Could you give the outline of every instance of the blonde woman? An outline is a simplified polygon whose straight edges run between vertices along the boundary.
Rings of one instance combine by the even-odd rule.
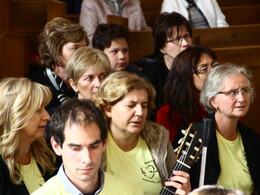
[[[92,99],[92,96],[97,93],[101,83],[109,74],[111,70],[110,63],[106,54],[99,50],[86,47],[81,47],[75,52],[70,59],[67,64],[67,72],[70,85],[77,94],[79,99]]]
[[[40,84],[31,81],[25,78],[4,78],[0,83],[0,149],[0,194],[7,195],[26,195],[32,192],[44,184],[54,170],[55,155],[47,146],[45,140],[45,128],[50,117],[44,107],[51,101],[51,93],[48,88]]]
[[[176,194],[187,194],[190,190],[189,174],[182,171],[175,171],[173,176],[167,181],[176,160],[174,151],[169,141],[169,133],[164,127],[146,120],[148,112],[154,108],[154,100],[155,92],[152,86],[144,79],[134,74],[129,73],[122,71],[110,74],[102,83],[96,98],[96,103],[104,112],[107,118],[109,130],[108,137],[108,142],[106,152],[106,159],[103,165],[107,172],[124,179],[140,187],[143,191],[145,195],[157,195],[164,185],[176,187]]]

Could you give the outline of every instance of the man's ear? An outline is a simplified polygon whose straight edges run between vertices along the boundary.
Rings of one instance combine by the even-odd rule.
[[[72,87],[76,94],[77,92],[78,94],[78,90],[79,91],[77,86],[73,80],[71,79],[69,79],[69,83],[71,87]]]
[[[61,147],[59,143],[55,141],[54,137],[52,135],[50,142],[51,140],[51,144],[54,151],[58,156],[62,156],[62,151]]]
[[[107,137],[103,142],[103,153],[106,149],[107,145]]]

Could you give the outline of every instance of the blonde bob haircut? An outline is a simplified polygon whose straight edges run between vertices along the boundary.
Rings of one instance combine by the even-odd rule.
[[[7,165],[9,170],[10,176],[11,181],[16,184],[20,184],[22,180],[22,176],[19,170],[19,166],[15,166],[18,162],[21,155],[19,152],[20,137],[21,131],[28,123],[37,110],[39,110],[42,106],[46,106],[51,100],[51,93],[49,88],[35,82],[33,82],[26,78],[11,78],[6,78],[0,81],[0,128],[0,154],[3,160]],[[55,156],[53,152],[49,149],[47,145],[44,137],[37,140],[31,144],[31,153],[35,160],[41,167],[44,175],[46,171],[50,172],[54,171],[53,165],[55,161]]]
[[[104,112],[109,108],[113,106],[118,102],[122,100],[128,93],[134,90],[144,90],[147,92],[148,102],[148,113],[150,112],[149,111],[155,108],[154,100],[155,96],[155,91],[151,84],[149,83],[143,78],[135,74],[129,73],[124,71],[120,71],[111,74],[102,82],[96,97],[96,105]]]
[[[92,69],[96,70],[103,69],[106,73],[106,77],[111,72],[111,68],[109,60],[106,54],[100,50],[94,49],[87,47],[81,47],[75,51],[67,63],[67,71],[68,79],[72,79],[72,81],[76,84],[80,78],[88,69]]]

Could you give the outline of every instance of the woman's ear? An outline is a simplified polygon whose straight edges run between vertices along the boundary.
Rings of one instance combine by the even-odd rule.
[[[112,107],[109,105],[107,105],[105,109],[105,113],[108,118],[112,118]]]
[[[77,92],[78,94],[78,90],[79,91],[75,82],[71,79],[69,79],[69,83],[71,87],[72,87],[76,94]]]
[[[218,107],[217,102],[215,97],[212,97],[210,100],[210,104],[217,110]]]
[[[161,50],[160,48],[160,52],[164,54],[166,54],[165,48],[164,46]]]

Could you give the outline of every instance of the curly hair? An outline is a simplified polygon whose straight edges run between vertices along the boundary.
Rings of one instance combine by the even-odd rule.
[[[97,27],[93,36],[92,42],[93,48],[100,49],[98,50],[104,51],[105,48],[109,48],[114,40],[121,38],[124,38],[127,42],[128,44],[129,40],[129,34],[127,29],[123,26],[118,25],[114,23],[109,23],[111,24],[99,24]]]
[[[67,19],[59,17],[57,17],[52,20],[45,25],[44,30],[40,33],[39,38],[40,43],[39,48],[39,52],[41,60],[41,63],[47,67],[53,70],[55,64],[56,65],[62,66],[61,62],[62,62],[61,52],[64,45],[69,42],[73,42],[74,43],[79,42],[85,39],[87,44],[89,43],[86,32],[84,31],[82,26],[79,24],[74,23]]]
[[[149,83],[143,78],[135,74],[129,73],[124,71],[120,71],[111,74],[103,81],[95,98],[96,105],[104,112],[107,110],[108,106],[113,106],[118,102],[122,100],[128,93],[134,90],[144,90],[147,92],[148,102],[148,112],[152,110],[155,106],[154,102],[155,96],[155,91],[152,85]],[[108,119],[108,123],[110,122]]]
[[[19,170],[19,166],[16,165],[20,156],[19,149],[21,130],[28,124],[30,120],[37,110],[39,110],[42,106],[46,106],[51,100],[51,93],[49,88],[35,82],[33,82],[26,78],[13,78],[12,77],[1,80],[0,85],[0,132],[0,154],[3,160],[7,165],[9,172],[11,181],[16,184],[20,184],[22,180],[22,176]],[[31,144],[30,151],[35,160],[41,167],[44,172],[46,171],[50,172],[54,171],[53,165],[55,161],[55,154],[51,151],[47,145],[44,136]]]

